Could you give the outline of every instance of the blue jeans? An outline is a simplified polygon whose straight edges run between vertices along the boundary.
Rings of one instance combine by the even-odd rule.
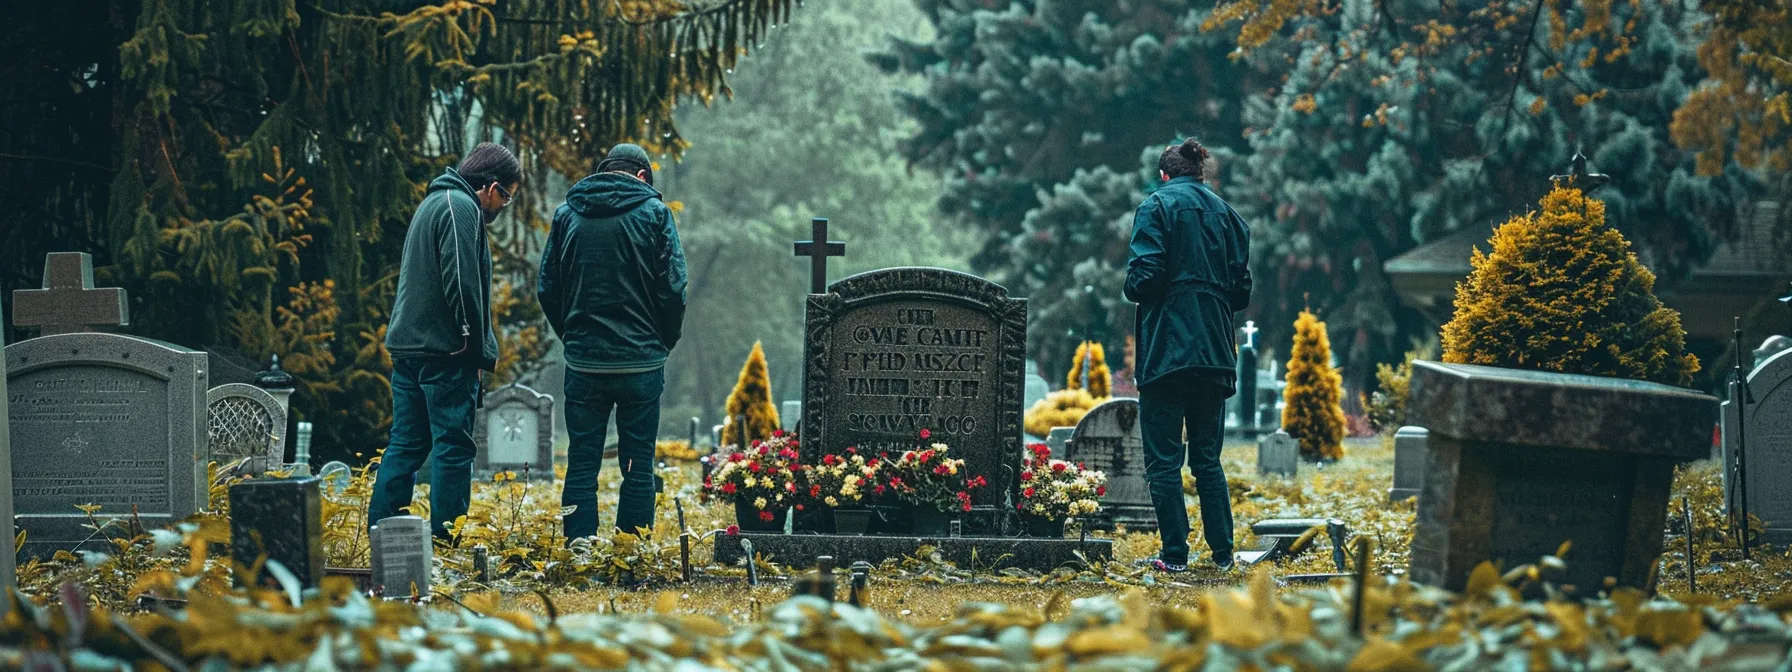
[[[596,535],[599,527],[597,489],[609,418],[614,410],[618,435],[618,459],[623,472],[615,527],[628,532],[653,527],[655,510],[655,449],[660,417],[660,398],[664,388],[664,369],[632,374],[590,374],[567,369],[564,393],[569,440],[568,461],[561,503],[576,508],[562,519],[568,540]]]
[[[1181,476],[1185,455],[1197,492],[1205,539],[1216,562],[1230,562],[1233,549],[1233,524],[1227,482],[1219,457],[1223,441],[1224,407],[1227,390],[1190,372],[1181,371],[1140,388],[1140,418],[1145,457],[1146,478],[1157,516],[1162,545],[1161,560],[1173,564],[1187,564],[1189,524]],[[1185,449],[1182,439],[1185,427],[1188,441]]]
[[[448,538],[446,524],[464,515],[469,508],[471,471],[476,451],[472,433],[480,383],[478,369],[459,365],[419,359],[395,359],[392,380],[393,413],[389,444],[378,469],[369,504],[367,521],[370,526],[387,517],[403,515],[401,509],[411,505],[416,473],[426,459],[433,457],[430,493],[431,528],[436,537]]]

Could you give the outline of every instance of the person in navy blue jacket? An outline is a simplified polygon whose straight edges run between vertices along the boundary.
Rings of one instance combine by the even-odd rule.
[[[1234,394],[1236,373],[1235,314],[1249,306],[1252,281],[1248,266],[1249,230],[1243,219],[1206,184],[1209,152],[1192,138],[1166,149],[1158,162],[1164,184],[1144,200],[1135,214],[1124,294],[1137,305],[1137,352],[1135,364],[1147,480],[1159,523],[1163,551],[1145,562],[1163,572],[1187,571],[1189,529],[1181,478],[1185,457],[1196,482],[1204,535],[1215,564],[1223,569],[1232,565],[1233,526],[1226,478],[1219,460],[1223,441],[1224,401]]]

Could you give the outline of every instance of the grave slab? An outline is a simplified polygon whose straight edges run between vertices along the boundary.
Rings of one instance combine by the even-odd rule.
[[[1137,399],[1115,399],[1097,405],[1080,420],[1065,451],[1064,461],[1083,464],[1089,469],[1103,472],[1107,476],[1106,495],[1101,498],[1102,509],[1090,523],[1093,529],[1111,529],[1122,524],[1132,530],[1147,531],[1156,529],[1157,521],[1145,475],[1144,457]]]
[[[371,562],[376,589],[388,598],[407,598],[412,595],[425,596],[430,594],[431,569],[433,560],[433,544],[428,521],[418,516],[397,516],[381,520],[372,530]]]
[[[487,395],[484,407],[475,416],[474,436],[477,450],[474,468],[475,478],[486,478],[497,472],[509,470],[531,480],[551,480],[554,476],[555,398],[525,386],[512,384],[498,389]]]
[[[1397,430],[1394,439],[1395,456],[1394,461],[1393,483],[1389,491],[1389,502],[1393,503],[1418,496],[1423,486],[1429,432],[1425,427],[1405,426]]]
[[[82,526],[89,521],[76,505],[99,504],[101,517],[136,516],[151,529],[175,523],[198,511],[207,501],[206,473],[208,409],[205,402],[208,378],[204,353],[161,342],[108,333],[70,333],[25,340],[5,347],[9,397],[12,489],[17,523],[29,533],[24,553],[43,556],[84,543],[92,550],[101,550]]]
[[[1565,581],[1585,595],[1602,589],[1607,576],[1626,586],[1644,587],[1661,550],[1666,509],[1674,465],[1707,455],[1717,399],[1689,390],[1639,381],[1420,361],[1414,363],[1410,413],[1414,424],[1429,429],[1429,460],[1419,503],[1409,575],[1417,582],[1461,590],[1474,566],[1489,559],[1509,569],[1554,553],[1564,541],[1572,542]]]
[[[251,479],[232,485],[229,490],[233,559],[240,567],[252,567],[261,555],[279,562],[298,579],[302,588],[317,587],[325,573],[322,534],[322,499],[320,490],[321,478],[311,477],[295,479]],[[259,585],[268,583],[272,576],[264,569],[254,582]]]
[[[1723,424],[1722,441],[1724,456],[1723,478],[1727,505],[1735,502],[1735,466],[1738,423],[1746,423],[1746,453],[1748,513],[1764,522],[1766,528],[1760,540],[1776,545],[1792,543],[1792,493],[1786,484],[1792,483],[1792,350],[1782,350],[1770,356],[1747,376],[1753,403],[1741,404],[1734,397],[1735,384],[1731,385],[1731,399],[1723,403]]]
[[[832,556],[837,564],[864,561],[874,564],[915,554],[924,546],[934,547],[944,559],[965,567],[972,567],[973,553],[978,567],[1011,567],[1044,571],[1079,562],[1078,552],[1090,561],[1112,560],[1112,541],[1105,539],[1058,539],[995,537],[934,537],[751,533],[716,538],[715,563],[731,566],[745,558],[741,540],[749,540],[755,552],[785,566],[812,567],[817,556]]]

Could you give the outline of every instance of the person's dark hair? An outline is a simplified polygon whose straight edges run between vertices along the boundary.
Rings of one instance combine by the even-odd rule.
[[[496,183],[503,187],[520,183],[522,179],[522,171],[519,160],[510,150],[498,144],[487,142],[478,144],[462,159],[457,169],[461,175],[475,190],[482,189],[491,184]]]
[[[1171,178],[1190,176],[1197,181],[1205,181],[1206,177],[1207,164],[1211,156],[1209,151],[1192,137],[1186,139],[1179,145],[1174,145],[1164,150],[1159,161],[1159,169]]]

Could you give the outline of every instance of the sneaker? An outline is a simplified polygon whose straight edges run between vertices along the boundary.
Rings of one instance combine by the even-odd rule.
[[[1229,556],[1222,558],[1217,556],[1213,559],[1213,563],[1220,571],[1231,571],[1234,567],[1234,560]]]
[[[1135,561],[1135,566],[1144,567],[1165,573],[1182,573],[1188,571],[1188,566],[1185,564],[1179,564],[1169,563],[1157,557],[1153,557]]]

